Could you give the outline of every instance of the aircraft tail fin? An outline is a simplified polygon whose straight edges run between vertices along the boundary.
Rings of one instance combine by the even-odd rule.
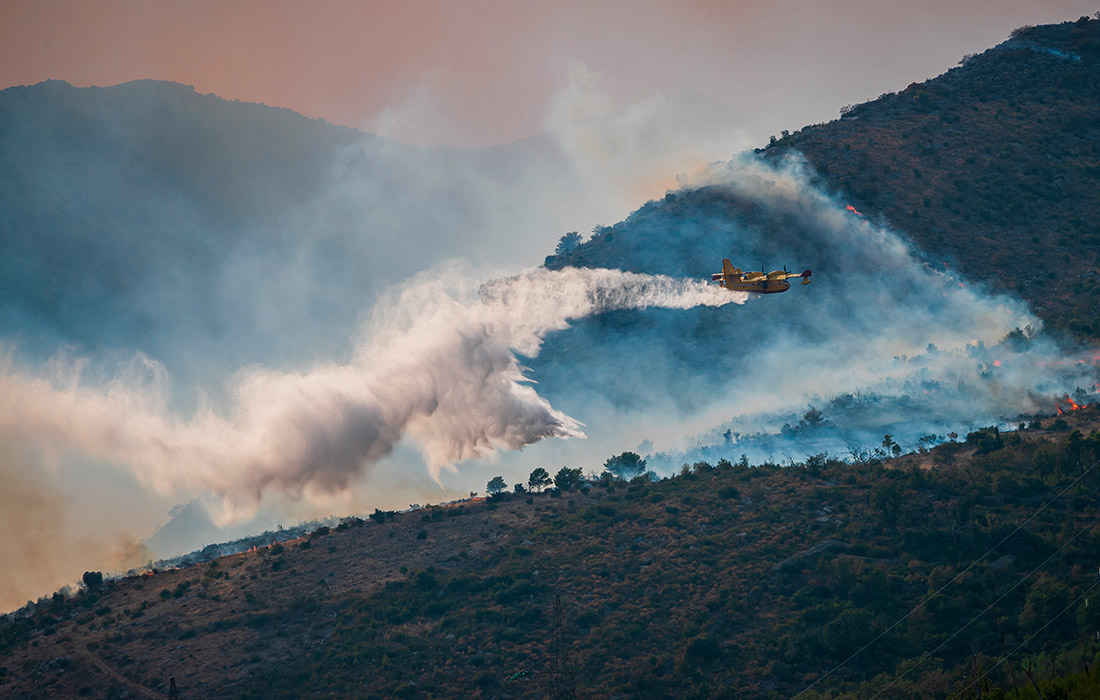
[[[722,263],[723,267],[723,274],[727,276],[727,280],[728,279],[732,280],[735,275],[739,273],[739,270],[735,270],[730,260],[728,259],[723,259]]]
[[[807,269],[801,275],[802,279],[803,277],[802,285],[810,284],[811,270]]]

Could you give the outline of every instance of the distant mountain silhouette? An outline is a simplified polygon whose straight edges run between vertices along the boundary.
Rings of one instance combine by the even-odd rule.
[[[53,352],[59,342],[94,349],[142,350],[156,356],[174,356],[181,334],[199,342],[207,338],[224,353],[234,351],[216,340],[234,329],[252,309],[234,305],[234,277],[233,262],[252,249],[267,251],[292,245],[280,221],[317,196],[341,151],[366,136],[352,130],[309,119],[288,110],[222,100],[174,83],[139,81],[108,88],[76,88],[57,80],[0,91],[0,239],[5,253],[0,260],[0,333],[32,351]],[[230,360],[245,361],[248,351]]]
[[[561,125],[562,131],[495,147],[417,149],[277,108],[197,94],[191,87],[158,81],[137,81],[107,88],[77,88],[58,80],[0,91],[0,244],[0,337],[36,361],[66,345],[97,358],[126,357],[139,350],[165,363],[178,386],[213,385],[244,364],[293,365],[347,353],[347,341],[379,292],[448,258],[464,257],[485,265],[537,264],[567,224],[622,215],[638,158],[660,158],[682,147],[691,133],[717,129],[725,109],[690,93],[649,105],[644,119],[613,114],[582,123]],[[577,148],[590,134],[615,135],[615,143],[593,154]]]
[[[346,353],[348,340],[379,291],[446,258],[461,256],[497,263],[527,247],[525,233],[514,225],[518,216],[540,217],[532,198],[500,201],[504,197],[537,191],[536,181],[562,185],[572,175],[552,140],[542,138],[486,149],[415,149],[286,110],[196,94],[192,87],[157,81],[138,81],[107,88],[76,88],[61,81],[0,90],[0,247],[0,337],[35,361],[66,346],[97,358],[126,358],[138,350],[166,363],[177,386],[215,385],[240,366],[296,364]],[[576,194],[576,183],[560,188],[564,198]]]

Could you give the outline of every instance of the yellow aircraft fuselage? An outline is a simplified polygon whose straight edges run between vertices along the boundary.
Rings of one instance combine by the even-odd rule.
[[[744,272],[738,268],[734,268],[729,259],[723,259],[723,272],[712,275],[712,281],[717,282],[724,288],[731,291],[739,291],[760,294],[768,294],[784,292],[790,289],[791,285],[787,280],[794,277],[803,277],[803,286],[810,283],[811,270],[806,270],[801,273],[789,273],[785,271],[774,271],[769,273],[759,272]]]

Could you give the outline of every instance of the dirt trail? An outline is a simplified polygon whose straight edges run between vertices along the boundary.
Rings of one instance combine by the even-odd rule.
[[[78,645],[76,649],[77,653],[89,661],[105,674],[114,680],[129,688],[141,696],[157,700],[169,700],[168,696],[140,684],[125,677],[113,669],[102,659],[84,645]]]

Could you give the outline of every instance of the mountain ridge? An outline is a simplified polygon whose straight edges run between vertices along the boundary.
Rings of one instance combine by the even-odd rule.
[[[945,256],[968,276],[1022,296],[1051,327],[1091,341],[1100,336],[1098,310],[1091,302],[1100,284],[1100,186],[1100,19],[1082,17],[1078,21],[1016,30],[1012,38],[987,51],[965,57],[958,66],[939,76],[844,110],[840,119],[786,134],[758,152],[768,159],[798,151],[813,165],[824,183],[868,215],[885,218],[922,248]]]
[[[790,132],[756,152],[773,162],[796,153],[806,158],[821,184],[870,217],[881,218],[931,256],[944,256],[967,276],[1026,299],[1053,331],[1068,331],[1085,340],[1100,337],[1100,311],[1090,301],[1100,287],[1100,186],[1100,69],[1100,19],[1083,18],[1075,22],[1016,30],[1016,36],[989,50],[966,58],[942,75],[843,110],[840,119]],[[629,230],[625,223],[599,231],[572,252],[547,257],[547,267],[612,263],[615,254],[597,252],[612,236]],[[1033,233],[1029,223],[1055,216],[1059,231],[1049,222]],[[1061,138],[1055,139],[1046,133],[1051,116]],[[652,206],[674,206],[671,198]],[[1018,168],[1019,153],[1026,157],[1022,170]],[[976,102],[967,108],[970,94]]]

